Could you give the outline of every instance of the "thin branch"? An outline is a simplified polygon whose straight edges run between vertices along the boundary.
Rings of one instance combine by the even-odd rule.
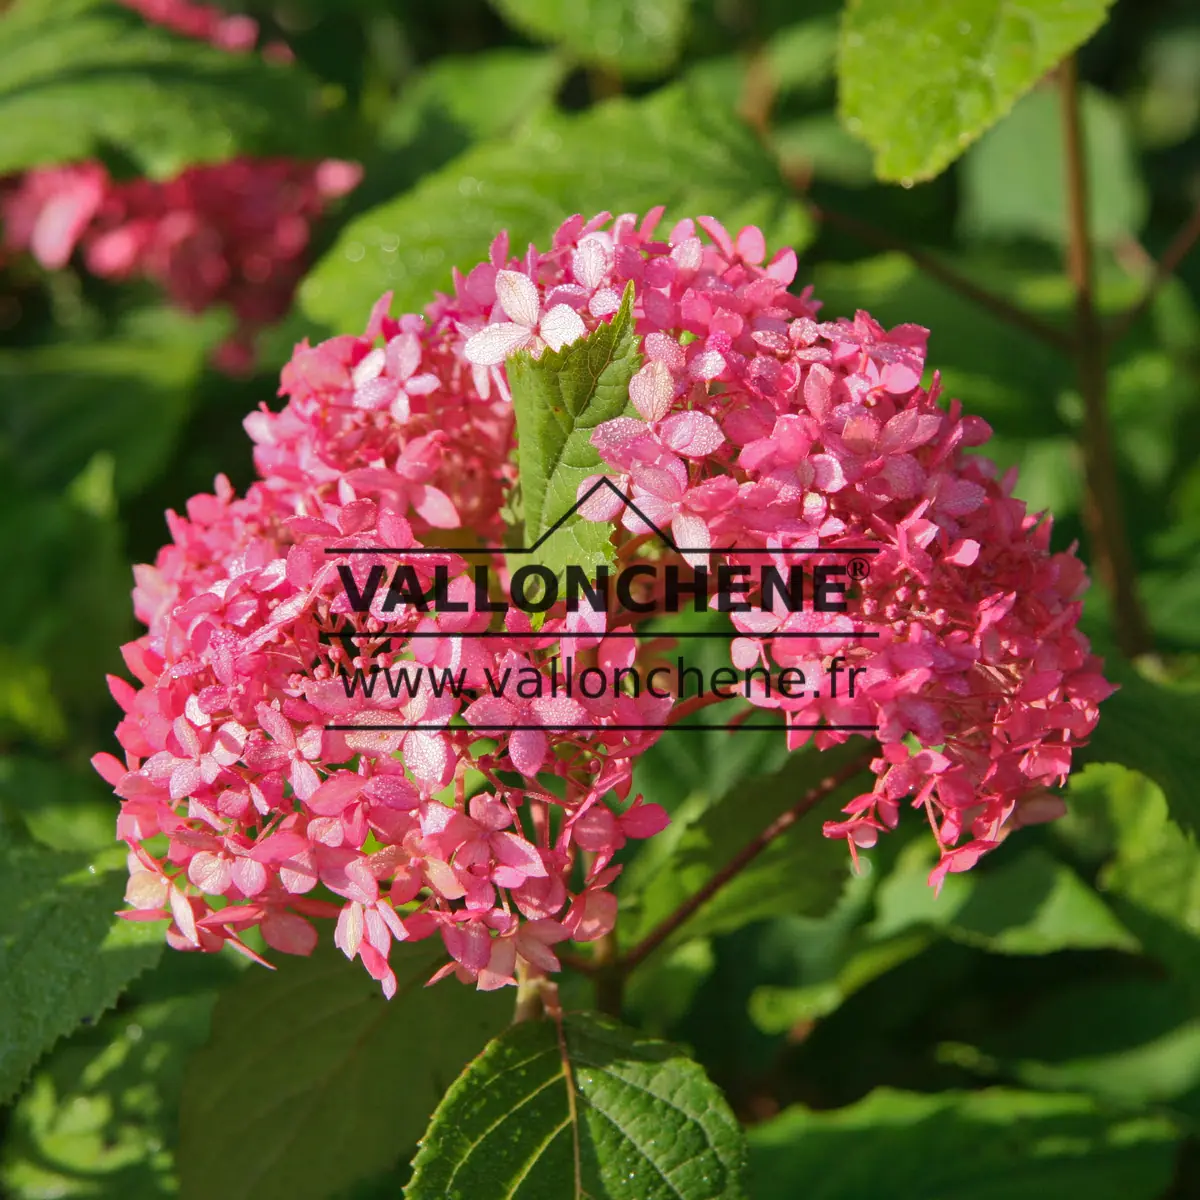
[[[933,255],[895,236],[858,219],[809,202],[808,208],[815,220],[841,230],[876,248],[902,253],[926,274],[1005,322],[1065,354],[1071,353],[1072,344],[1068,334],[998,295],[980,286]]]
[[[1095,308],[1085,152],[1081,126],[1076,63],[1073,55],[1060,66],[1058,74],[1066,166],[1069,239],[1068,272],[1075,291],[1075,333],[1074,356],[1085,412],[1082,442],[1085,470],[1084,515],[1099,573],[1113,600],[1117,640],[1123,652],[1131,658],[1151,648],[1152,638],[1137,594],[1134,566],[1121,500],[1107,404],[1107,370],[1104,334]]]
[[[1113,320],[1106,334],[1106,343],[1111,346],[1123,338],[1147,312],[1161,287],[1169,280],[1200,239],[1200,204],[1199,202],[1190,217],[1180,228],[1170,242],[1156,265],[1140,299],[1124,313]]]
[[[744,869],[775,840],[826,797],[848,780],[866,768],[876,752],[873,747],[824,779],[806,793],[788,810],[774,820],[739,851],[735,856],[618,961],[619,968],[626,974],[639,964],[668,938],[700,908]]]

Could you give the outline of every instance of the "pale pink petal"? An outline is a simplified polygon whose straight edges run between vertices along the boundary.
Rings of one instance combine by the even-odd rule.
[[[586,336],[586,327],[576,311],[566,304],[559,304],[550,310],[542,320],[540,327],[540,334],[550,348],[556,351]]]
[[[508,270],[501,270],[496,273],[495,290],[498,303],[510,320],[531,330],[537,325],[540,312],[540,300],[538,290],[532,280],[524,273]]]
[[[468,340],[463,350],[464,357],[475,366],[484,367],[499,366],[511,354],[518,350],[530,347],[534,344],[534,337],[529,327],[515,323],[505,322],[486,326]]]
[[[674,381],[667,366],[661,361],[651,360],[634,376],[629,385],[629,396],[635,408],[647,421],[654,422],[662,420],[670,410],[674,397]]]

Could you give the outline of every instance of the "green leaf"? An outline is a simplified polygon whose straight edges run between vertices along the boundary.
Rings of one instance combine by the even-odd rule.
[[[399,990],[389,1002],[359,964],[349,962],[331,947],[322,947],[310,958],[285,958],[277,973],[253,972],[221,995],[214,1015],[212,1038],[190,1065],[184,1092],[179,1159],[183,1200],[217,1194],[232,1200],[322,1200],[347,1185],[385,1169],[416,1142],[442,1092],[463,1066],[509,1018],[512,995],[479,993],[451,981],[427,990],[424,985],[442,953],[440,944],[397,945],[392,955]],[[216,1125],[238,1130],[236,1139],[212,1137]],[[346,1153],[330,1153],[330,1147],[346,1147]]]
[[[1185,691],[1148,680],[1120,657],[1110,654],[1105,661],[1105,676],[1120,687],[1118,691],[1103,703],[1100,720],[1087,745],[1078,752],[1077,764],[1115,762],[1143,773],[1161,787],[1165,795],[1172,819],[1195,836],[1200,837],[1200,793],[1195,784],[1200,775],[1200,741],[1195,734],[1200,725],[1200,693]]]
[[[1087,1196],[1091,1200],[1150,1200],[1161,1195],[1171,1179],[1177,1135],[1169,1121],[1153,1117],[1117,1119],[1103,1113],[1089,1097],[993,1089],[972,1093],[948,1091],[930,1095],[880,1088],[849,1108],[813,1113],[797,1106],[750,1130],[751,1193],[758,1200],[852,1200],[881,1194],[880,1181],[885,1179],[887,1200],[928,1200],[932,1197],[972,1200],[1059,1200],[1064,1196]]]
[[[1021,100],[1006,119],[988,133],[963,158],[960,226],[965,234],[997,238],[1034,237],[1065,246],[1068,240],[1066,183],[1062,160],[1061,105],[1053,89],[1039,89]],[[1081,117],[1085,145],[1092,239],[1105,243],[1136,235],[1146,216],[1147,198],[1124,117],[1118,103],[1095,88],[1080,89]]]
[[[964,1067],[1044,1091],[1083,1091],[1116,1108],[1137,1108],[1174,1101],[1200,1086],[1200,1018],[1196,1018],[1194,1001],[1185,992],[1158,979],[1142,977],[1070,984],[1039,998],[1008,1027],[982,1030],[982,1050],[963,1046],[943,1047],[941,1055]]]
[[[0,417],[0,460],[19,486],[61,491],[102,452],[110,456],[114,466],[113,483],[119,495],[134,495],[155,478],[169,460],[189,411],[191,386],[199,375],[206,345],[194,323],[175,318],[162,338],[71,342],[0,353],[0,387],[9,398]]]
[[[884,180],[909,182],[934,177],[997,120],[1052,67],[1090,37],[1104,22],[1111,0],[964,0],[934,4],[924,0],[850,0],[845,13],[839,47],[840,112],[849,129],[873,147],[877,175]]]
[[[317,92],[296,65],[270,65],[254,54],[229,54],[205,43],[172,35],[111,0],[21,0],[0,19],[0,174],[39,165],[84,159],[111,147],[133,166],[153,176],[166,177],[192,162],[226,159],[237,153],[304,153],[315,149],[314,133],[321,129],[314,103]]]
[[[43,1052],[85,1018],[94,1018],[112,1005],[130,980],[154,963],[162,952],[162,926],[157,923],[134,923],[116,919],[113,914],[121,905],[125,873],[103,871],[84,856],[16,843],[0,829],[0,978],[5,982],[0,991],[0,1104],[13,1095]]]
[[[921,839],[904,848],[893,871],[881,884],[877,895],[878,915],[871,932],[879,939],[916,927],[938,928],[955,940],[996,953],[1020,955],[1048,954],[1060,950],[1109,948],[1130,951],[1138,949],[1138,942],[1096,893],[1069,868],[1038,847],[1027,848],[981,870],[947,876],[939,896],[926,882],[936,854],[930,839]]]
[[[490,1044],[449,1089],[421,1143],[407,1200],[462,1200],[502,1195],[512,1200],[557,1200],[565,1195],[613,1200],[739,1200],[745,1139],[721,1094],[698,1066],[674,1046],[647,1038],[608,1019],[588,1014],[568,1014],[562,1026],[563,1047],[556,1026],[548,1020],[520,1023]]]
[[[353,220],[301,288],[300,299],[309,316],[334,329],[360,329],[372,305],[384,291],[392,288],[400,311],[421,311],[436,291],[448,289],[452,265],[467,269],[484,258],[499,229],[507,229],[516,250],[532,241],[546,248],[556,227],[573,213],[644,211],[658,204],[668,205],[668,219],[714,213],[731,226],[760,224],[770,244],[804,246],[812,233],[809,220],[750,131],[728,112],[684,87],[670,87],[641,100],[616,99],[578,116],[547,116],[526,124],[512,139],[480,144],[402,195]]]
[[[83,1029],[62,1044],[41,1064],[13,1110],[0,1159],[0,1186],[9,1200],[36,1200],[49,1196],[68,1198],[127,1196],[145,1200],[177,1195],[173,1156],[186,1057],[205,1040],[216,992],[209,988],[141,1004],[106,1015],[95,1027]]]
[[[491,0],[495,8],[517,29],[531,38],[558,44],[581,63],[607,68],[630,78],[652,77],[663,73],[675,62],[686,27],[690,0]]]
[[[751,1018],[758,1028],[768,1034],[781,1034],[805,1022],[815,1021],[831,1014],[856,992],[889,971],[914,957],[928,947],[932,938],[927,930],[914,929],[883,938],[859,937],[854,940],[854,948],[832,977],[798,987],[764,985],[755,989],[751,996],[749,1009]]]
[[[526,546],[538,548],[530,558],[562,575],[569,564],[577,565],[591,575],[595,565],[612,559],[611,525],[582,519],[574,510],[580,484],[590,475],[604,473],[604,465],[590,438],[593,430],[603,422],[634,413],[628,394],[629,382],[642,364],[632,318],[634,287],[628,283],[619,311],[585,338],[558,351],[547,350],[536,360],[527,352],[518,352],[506,361],[506,372],[517,423],[520,484],[524,509]]]
[[[1079,854],[1110,857],[1100,873],[1099,884],[1125,924],[1139,937],[1145,953],[1165,965],[1174,977],[1200,996],[1200,955],[1196,951],[1200,933],[1200,844],[1171,820],[1163,791],[1145,776],[1114,763],[1095,763],[1073,773],[1069,782],[1067,818],[1061,824],[1060,834]]]
[[[677,812],[671,826],[656,838],[644,863],[639,858],[618,886],[622,907],[621,942],[635,943],[701,888],[758,834],[826,777],[864,754],[867,743],[854,737],[846,745],[820,752],[811,747],[790,754],[781,769],[773,775],[746,778],[715,804],[690,816]],[[854,792],[856,779],[834,790],[819,806],[775,839],[685,922],[677,937],[690,938],[733,931],[752,922],[784,914],[820,915],[833,907],[850,878],[850,861],[843,841],[822,837],[821,819],[831,819]]]
[[[380,130],[380,138],[386,145],[408,145],[435,116],[440,115],[472,141],[505,135],[550,101],[567,71],[564,62],[547,52],[504,47],[473,55],[448,55],[437,58],[402,93]]]

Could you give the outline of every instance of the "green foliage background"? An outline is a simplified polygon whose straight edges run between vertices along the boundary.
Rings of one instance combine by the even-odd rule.
[[[948,390],[995,427],[994,456],[1021,469],[1020,496],[1055,513],[1057,542],[1084,541],[1086,415],[1066,254],[1071,235],[1058,88],[1047,73],[1077,48],[1099,322],[1114,329],[1154,283],[1152,298],[1107,349],[1107,406],[1138,588],[1153,632],[1153,653],[1136,658],[1101,585],[1088,596],[1087,628],[1121,685],[1068,787],[1069,817],[1019,834],[935,899],[925,886],[931,847],[919,821],[882,842],[858,878],[807,817],[629,976],[620,1029],[593,1017],[569,1018],[587,1195],[636,1198],[1063,1197],[1132,1200],[1200,1195],[1200,293],[1200,253],[1157,282],[1153,266],[1200,203],[1200,11],[1180,0],[502,0],[261,0],[244,6],[297,52],[289,69],[182,40],[103,0],[0,2],[0,171],[99,156],[116,173],[166,177],[184,164],[243,152],[357,158],[366,181],[324,224],[293,314],[268,338],[256,376],[232,382],[205,365],[229,318],[179,316],[147,286],[102,284],[75,266],[51,274],[10,255],[0,265],[0,1193],[15,1200],[216,1195],[264,1200],[458,1195],[443,1176],[500,1180],[520,1200],[574,1195],[558,1093],[546,1103],[543,1145],[517,1109],[559,1068],[549,1024],[503,1031],[512,999],[408,986],[429,968],[418,952],[390,1007],[360,971],[319,956],[261,976],[230,960],[162,952],[160,929],[115,924],[125,860],[113,841],[115,802],[87,765],[118,720],[102,679],[132,635],[129,563],[150,560],[166,535],[161,515],[226,472],[242,487],[252,474],[240,417],[275,392],[278,371],[298,337],[357,330],[385,287],[416,310],[507,226],[516,246],[546,238],[565,215],[651,207],[763,226],[770,245],[792,243],[827,312],[925,324]],[[632,947],[828,768],[769,733],[668,735],[639,764],[638,788],[673,811],[673,826],[626,863],[620,942]],[[594,1008],[591,982],[568,971],[561,985],[567,1009]],[[508,1119],[519,1132],[481,1155],[470,1130]],[[984,306],[962,296],[962,278],[1005,302]],[[1000,310],[1029,313],[1049,339]],[[447,1088],[412,1175],[417,1143]],[[663,1148],[696,1144],[679,1166]]]

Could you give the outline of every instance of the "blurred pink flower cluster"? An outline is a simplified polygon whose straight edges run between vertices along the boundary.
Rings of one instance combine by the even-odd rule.
[[[282,159],[240,157],[226,162],[190,166],[169,180],[113,181],[103,165],[93,162],[35,168],[0,185],[0,220],[5,250],[30,253],[46,270],[62,269],[80,248],[88,271],[102,278],[118,281],[140,276],[160,285],[174,304],[194,314],[218,305],[232,309],[237,329],[216,352],[216,366],[230,373],[243,373],[253,367],[255,333],[285,316],[302,273],[313,225],[332,201],[352,191],[362,178],[359,165],[338,160],[311,163]],[[254,48],[259,30],[254,19],[185,0],[121,0],[149,20],[235,53]],[[289,54],[280,44],[263,50],[278,59]]]
[[[299,347],[281,375],[285,407],[246,418],[260,479],[240,498],[225,480],[168,518],[173,541],[136,573],[135,608],[149,632],[123,649],[137,686],[113,678],[125,762],[100,754],[95,763],[123,800],[117,834],[130,845],[130,917],[170,920],[173,946],[213,950],[256,926],[270,948],[308,954],[319,939],[312,917],[336,917],[335,943],[392,992],[394,944],[439,936],[450,958],[441,972],[489,989],[514,982],[519,963],[554,971],[557,942],[599,938],[614,927],[620,847],[663,828],[667,814],[631,791],[633,763],[691,703],[644,694],[565,697],[546,680],[567,661],[612,669],[650,660],[662,647],[629,633],[644,614],[550,610],[538,626],[511,608],[500,626],[473,585],[466,547],[502,540],[501,500],[513,482],[514,425],[504,363],[509,353],[566,347],[613,318],[629,285],[644,362],[629,387],[630,414],[597,427],[591,438],[621,492],[686,552],[656,551],[683,569],[771,559],[786,577],[792,551],[811,551],[809,561],[844,564],[846,546],[874,552],[846,613],[735,612],[732,662],[824,669],[835,655],[860,672],[855,698],[755,699],[783,708],[792,747],[814,736],[794,725],[859,722],[877,730],[876,785],[825,831],[861,847],[897,822],[901,800],[926,811],[942,852],[931,881],[970,865],[1011,827],[1054,813],[1047,786],[1062,781],[1109,688],[1077,627],[1085,572],[1072,552],[1050,553],[1048,522],[1028,515],[987,459],[966,452],[989,437],[987,425],[921,387],[926,331],[907,325],[887,332],[867,316],[820,324],[810,294],[788,292],[798,265],[790,249],[769,258],[757,228],[731,236],[710,217],[661,231],[662,210],[565,222],[546,251],[511,255],[506,235],[422,315],[390,316],[383,296],[362,334]],[[599,492],[584,505],[587,518],[612,522],[620,556],[648,553],[648,525],[616,496]],[[354,672],[402,664],[427,669],[408,690],[347,694]],[[489,694],[488,679],[514,678],[515,693]],[[819,748],[847,739],[846,732],[817,732]],[[456,689],[434,686],[438,670],[458,676]],[[488,562],[506,580],[504,558]]]

